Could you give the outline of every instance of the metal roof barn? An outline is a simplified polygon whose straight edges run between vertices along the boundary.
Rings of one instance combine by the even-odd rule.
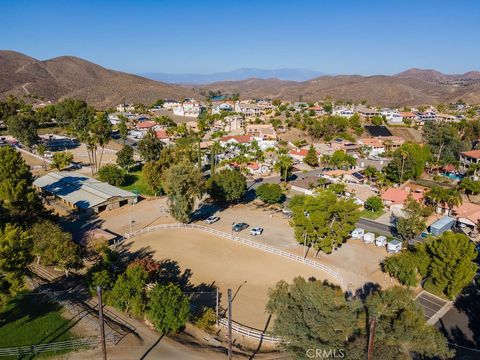
[[[92,210],[95,212],[100,212],[104,210],[117,208],[129,203],[134,204],[137,200],[137,195],[133,193],[78,173],[72,172],[51,172],[35,180],[33,184],[36,187],[47,193],[55,196],[72,207],[82,210]]]

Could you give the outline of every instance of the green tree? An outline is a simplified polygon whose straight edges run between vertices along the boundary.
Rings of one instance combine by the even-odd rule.
[[[200,170],[187,160],[182,160],[181,162],[174,164],[165,172],[164,179],[162,183],[163,188],[168,197],[171,215],[176,219],[185,223],[189,222],[194,205],[196,199],[200,197],[203,193],[204,181]]]
[[[449,232],[444,232],[442,236],[430,243],[428,247],[431,259],[427,280],[425,286],[435,290],[439,293],[443,293],[451,298],[457,297],[461,290],[471,282],[477,270],[477,266],[474,262],[477,256],[477,252],[474,244],[470,241],[466,235]]]
[[[423,136],[426,142],[429,146],[431,150],[435,163],[440,164],[457,164],[460,157],[460,152],[470,149],[469,144],[461,140],[459,132],[453,124],[437,122],[426,122],[423,128]]]
[[[341,150],[336,150],[330,157],[326,158],[328,165],[330,165],[336,168],[349,168],[355,166],[356,162],[356,159],[352,156]]]
[[[373,212],[376,212],[382,210],[384,206],[383,203],[382,199],[378,196],[371,196],[365,201],[364,206],[364,208]]]
[[[216,201],[230,203],[239,201],[244,195],[247,189],[245,176],[238,171],[234,170],[224,169],[216,173],[207,181],[207,190],[212,199]]]
[[[416,353],[422,356],[431,357],[450,358],[454,353],[448,348],[447,341],[440,331],[433,326],[427,324],[422,309],[413,301],[411,291],[398,287],[394,287],[383,291],[376,292],[369,296],[366,301],[367,316],[367,323],[374,318],[376,323],[374,348],[373,350],[374,358],[383,359],[402,359],[409,358],[411,353]]]
[[[410,197],[408,198],[403,210],[405,217],[401,217],[397,219],[396,228],[398,233],[402,238],[403,240],[407,241],[411,240],[420,234],[426,227],[425,219],[426,220],[425,212],[421,204]]]
[[[98,175],[100,180],[108,183],[114,186],[122,186],[126,180],[126,176],[125,171],[114,164],[106,164],[100,168]]]
[[[119,115],[118,117],[120,121],[118,124],[118,129],[120,136],[120,137],[123,141],[124,145],[125,145],[127,138],[128,134],[127,119],[124,115]]]
[[[10,117],[7,121],[7,124],[9,133],[13,136],[22,144],[29,150],[38,142],[38,136],[37,131],[38,125],[37,121],[33,115],[29,113],[20,113]]]
[[[480,181],[476,181],[470,178],[465,178],[460,182],[459,187],[459,189],[465,193],[468,195],[466,196],[472,195],[476,195],[480,193]]]
[[[161,152],[163,148],[163,143],[156,137],[156,133],[151,128],[145,135],[143,139],[138,143],[138,149],[140,153],[141,158],[146,162],[150,161],[154,161],[159,160]]]
[[[73,154],[70,152],[67,151],[63,152],[58,152],[54,153],[52,160],[51,167],[56,169],[60,171],[61,170],[66,167],[70,166],[70,165],[73,160]]]
[[[4,306],[7,301],[24,289],[24,277],[28,265],[31,261],[31,253],[32,241],[29,234],[18,226],[11,224],[7,224],[4,228],[0,228],[0,308]]]
[[[134,164],[133,151],[132,147],[128,146],[129,145],[124,145],[121,150],[116,153],[117,158],[116,161],[117,165],[128,171],[129,168]]]
[[[147,302],[146,289],[146,283],[148,276],[147,272],[139,264],[134,266],[129,266],[125,272],[118,277],[112,289],[107,295],[107,302],[120,310],[138,317],[143,316]]]
[[[45,156],[47,149],[45,145],[43,144],[38,144],[37,147],[37,152],[42,158],[42,165],[43,169],[45,169],[47,168],[46,163]]]
[[[273,204],[281,202],[284,196],[283,191],[280,185],[275,183],[270,184],[266,183],[259,186],[256,190],[256,197],[260,198],[264,202],[268,204]]]
[[[424,171],[426,163],[430,156],[430,151],[428,147],[413,143],[405,143],[393,153],[393,157],[389,164],[385,167],[384,171],[388,179],[393,182],[399,183],[409,179],[417,179]]]
[[[102,163],[102,160],[105,147],[111,138],[111,124],[105,112],[101,112],[95,113],[94,109],[90,107],[83,107],[79,112],[77,116],[70,125],[70,131],[77,135],[80,141],[86,145],[88,155],[91,168],[92,175],[95,175],[98,171]],[[98,157],[98,151],[100,147],[100,157]]]
[[[176,285],[170,283],[166,285],[157,284],[148,294],[149,299],[146,314],[146,316],[150,322],[154,325],[155,329],[163,334],[175,334],[183,327],[184,327],[190,316],[190,306],[188,298],[183,294],[180,288]]]
[[[311,145],[303,161],[307,164],[314,167],[318,166],[319,162],[318,160],[318,156],[314,147]]]
[[[313,246],[317,251],[321,250],[329,254],[349,238],[350,234],[359,218],[359,213],[358,206],[350,199],[338,198],[335,193],[327,189],[328,190],[321,190],[314,196],[295,196],[292,200],[290,204],[293,214],[291,224],[294,228],[295,237],[299,243],[306,243]]]
[[[279,172],[284,181],[286,182],[290,173],[293,167],[293,160],[289,155],[285,154],[280,154],[277,159],[277,160],[274,165],[274,167],[275,171]]]
[[[292,284],[282,281],[276,284],[275,288],[269,290],[269,300],[266,306],[267,312],[274,316],[273,332],[287,341],[283,345],[287,350],[300,358],[304,359],[307,349],[314,349],[325,350],[346,348],[348,342],[357,336],[360,316],[360,303],[356,301],[347,301],[343,291],[338,287],[318,280],[310,281],[297,277]]]
[[[378,173],[377,169],[373,166],[370,165],[365,168],[364,172],[365,178],[366,176],[368,180],[371,181],[377,177]]]
[[[55,106],[55,116],[57,121],[60,126],[65,127],[69,127],[76,119],[85,114],[85,110],[90,110],[86,102],[82,100],[76,99],[68,98],[58,102]]]
[[[45,212],[38,194],[33,187],[33,178],[29,168],[19,152],[8,146],[0,147],[0,206],[7,211],[5,215],[13,221],[23,223],[32,221]]]
[[[47,265],[54,265],[63,269],[68,277],[69,271],[81,269],[82,263],[81,255],[79,246],[73,241],[70,233],[65,232],[57,225],[50,221],[45,220],[35,224],[30,228],[29,232],[33,241],[32,255],[37,257],[37,262],[41,262]]]

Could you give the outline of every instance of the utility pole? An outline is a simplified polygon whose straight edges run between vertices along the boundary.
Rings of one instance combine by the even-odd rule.
[[[219,291],[217,286],[216,291],[216,321],[218,327],[219,324]]]
[[[228,288],[228,360],[232,360],[232,290]]]
[[[98,305],[99,309],[99,314],[100,330],[101,344],[103,356],[103,360],[107,360],[106,346],[105,337],[104,321],[103,314],[102,293],[101,287],[97,286]]]
[[[372,360],[373,358],[374,343],[376,322],[376,317],[373,317],[370,322],[369,331],[368,351],[367,356],[367,360]]]

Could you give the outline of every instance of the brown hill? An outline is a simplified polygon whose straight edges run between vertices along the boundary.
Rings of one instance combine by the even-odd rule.
[[[480,83],[474,83],[463,86],[435,83],[423,80],[415,76],[374,76],[342,75],[340,76],[324,76],[303,82],[284,81],[269,79],[265,80],[251,79],[240,81],[220,82],[202,86],[204,90],[220,91],[224,93],[230,93],[239,92],[242,98],[277,97],[287,100],[297,101],[301,98],[305,101],[324,99],[328,97],[339,100],[347,100],[358,102],[365,100],[370,104],[384,106],[407,106],[455,101],[461,99],[471,103],[480,103]]]
[[[134,75],[107,69],[79,58],[64,56],[44,61],[40,61],[17,52],[9,51],[0,51],[0,98],[12,94],[18,96],[30,94],[43,97],[48,100],[56,100],[66,97],[80,98],[98,107],[114,106],[124,101],[131,102],[140,102],[148,104],[160,98],[176,98],[191,97],[195,95],[194,91],[190,88],[158,82]]]

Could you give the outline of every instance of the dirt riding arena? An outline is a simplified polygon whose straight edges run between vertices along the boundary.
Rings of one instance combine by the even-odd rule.
[[[248,326],[263,330],[268,320],[265,308],[268,298],[268,289],[274,286],[280,280],[290,281],[298,275],[307,278],[326,279],[334,282],[333,278],[321,271],[300,263],[236,243],[231,240],[197,230],[187,229],[168,229],[140,235],[132,239],[129,245],[132,252],[141,250],[153,252],[153,257],[158,260],[176,260],[183,270],[190,269],[192,273],[191,282],[196,285],[201,283],[210,284],[214,283],[219,288],[221,295],[221,307],[226,308],[226,299],[227,289],[231,288],[234,296],[233,305],[233,320]]]

